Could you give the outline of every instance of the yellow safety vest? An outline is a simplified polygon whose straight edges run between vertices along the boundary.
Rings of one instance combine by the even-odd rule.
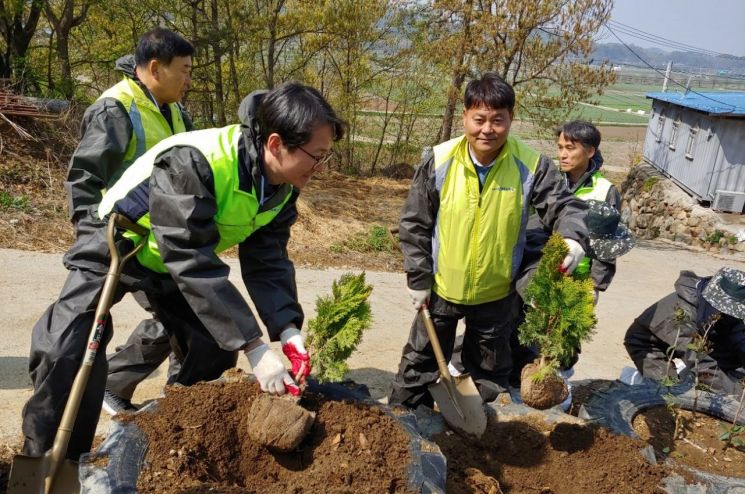
[[[512,137],[508,138],[480,189],[478,176],[471,161],[466,137],[458,137],[434,147],[435,180],[440,202],[433,242],[434,278],[434,291],[443,298],[454,303],[473,305],[499,300],[509,294],[511,282],[519,266],[524,248],[524,226],[528,216],[530,185],[540,158],[539,153]]]
[[[180,105],[173,103],[169,104],[173,128],[173,130],[152,99],[147,96],[137,82],[126,77],[124,79],[104,92],[99,98],[113,98],[117,100],[123,105],[129,116],[132,125],[133,131],[124,156],[122,164],[112,177],[107,185],[108,188],[115,183],[133,162],[160,141],[175,134],[182,133],[186,130]]]
[[[121,199],[151,175],[156,158],[165,151],[176,146],[191,146],[200,151],[210,165],[213,175],[217,208],[214,218],[220,238],[213,252],[219,253],[242,242],[259,228],[268,224],[277,216],[292,195],[293,187],[288,184],[283,185],[273,197],[279,199],[260,205],[256,188],[249,192],[240,189],[239,171],[238,144],[243,135],[239,124],[221,128],[196,131],[173,136],[157,144],[131,165],[118,182],[106,193],[99,207],[99,217],[103,218],[112,211],[116,202]],[[167,269],[162,260],[155,237],[151,230],[145,245],[136,256],[142,265],[156,272],[166,273]],[[150,230],[150,212],[136,221],[142,226]],[[129,231],[124,234],[135,242],[139,242],[140,237]]]

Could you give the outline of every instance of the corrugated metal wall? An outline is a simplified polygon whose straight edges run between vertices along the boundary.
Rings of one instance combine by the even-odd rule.
[[[716,133],[720,144],[715,161],[715,174],[708,191],[712,201],[717,190],[723,190],[739,192],[745,192],[745,120],[737,119],[721,119],[716,123],[717,127]]]
[[[716,117],[660,101],[653,100],[653,111],[645,138],[644,157],[657,168],[672,178],[701,201],[713,201],[717,190],[741,191],[745,192],[745,120]],[[664,116],[664,123],[660,125],[660,118]]]

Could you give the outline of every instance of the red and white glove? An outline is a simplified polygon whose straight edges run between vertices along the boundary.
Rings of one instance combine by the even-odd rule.
[[[291,363],[292,375],[297,383],[301,385],[305,383],[306,378],[311,374],[311,367],[310,356],[304,346],[304,340],[300,331],[293,324],[284,329],[280,335],[282,350]]]
[[[262,390],[274,394],[281,395],[288,392],[294,396],[300,396],[300,389],[292,378],[288,373],[280,357],[268,347],[265,343],[262,343],[252,350],[245,352],[247,358],[254,374],[258,381]]]

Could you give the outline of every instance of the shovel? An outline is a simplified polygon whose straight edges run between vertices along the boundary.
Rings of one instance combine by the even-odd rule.
[[[434,351],[440,373],[440,379],[435,383],[430,385],[428,389],[435,401],[445,421],[457,432],[475,436],[480,438],[486,430],[487,420],[483,405],[483,401],[471,377],[467,373],[460,376],[452,376],[449,371],[427,305],[423,304],[420,310],[422,319]]]
[[[127,229],[143,237],[147,236],[148,230],[132,222],[124,216],[114,213],[110,217],[107,228],[107,237],[111,260],[110,266],[101,293],[83,360],[74,380],[52,448],[41,457],[31,457],[20,455],[14,456],[7,488],[7,494],[77,494],[80,490],[78,474],[78,463],[65,458],[71,434],[80,405],[107,322],[111,305],[124,264],[140,250],[142,242],[137,245],[121,259],[114,241],[115,227]]]

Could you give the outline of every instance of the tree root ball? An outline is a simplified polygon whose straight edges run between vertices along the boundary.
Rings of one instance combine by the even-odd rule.
[[[534,381],[533,376],[537,373],[540,368],[539,362],[534,362],[525,366],[521,373],[521,397],[524,403],[533,408],[542,410],[550,408],[563,402],[568,396],[569,391],[563,379],[554,372],[549,373],[542,381]]]
[[[315,414],[303,408],[291,397],[279,397],[261,393],[253,402],[248,414],[248,434],[251,439],[273,451],[283,453],[292,451],[300,444],[310,431],[315,419]]]

